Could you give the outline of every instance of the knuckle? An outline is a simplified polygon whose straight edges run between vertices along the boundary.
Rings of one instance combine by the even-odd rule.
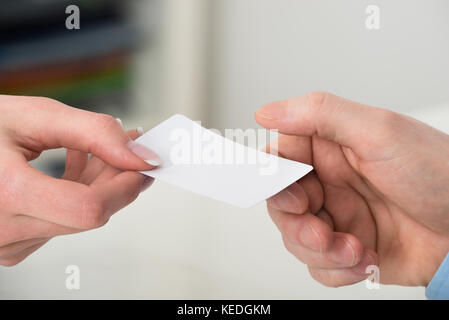
[[[382,109],[378,111],[378,122],[385,133],[390,133],[396,130],[401,122],[402,118],[402,116],[395,112],[388,110]]]
[[[63,105],[62,103],[54,99],[47,97],[31,97],[34,106],[38,105],[40,109],[46,109],[46,110],[61,106]]]
[[[385,141],[394,141],[400,135],[402,130],[407,123],[403,121],[406,118],[397,113],[389,110],[383,109],[378,109],[373,117],[376,124],[375,131],[378,138],[372,143],[375,143],[377,148],[385,148],[385,146],[390,145],[385,143]]]
[[[52,98],[46,97],[36,97],[33,99],[38,99],[41,103],[50,104],[60,104],[60,102]]]
[[[116,129],[120,127],[120,125],[115,118],[110,115],[104,114],[97,114],[96,117],[97,117],[98,127],[102,130],[103,130],[107,132],[118,130]]]
[[[331,94],[325,91],[312,91],[307,94],[307,98],[309,103],[309,107],[315,109],[319,109],[322,107],[325,100],[325,99]]]
[[[84,202],[81,209],[79,225],[81,228],[87,230],[99,228],[106,224],[108,220],[105,210],[105,206],[102,202],[97,199],[90,197],[88,197]]]

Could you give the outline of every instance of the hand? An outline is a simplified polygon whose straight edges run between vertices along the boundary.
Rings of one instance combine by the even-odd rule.
[[[427,286],[449,249],[449,136],[418,121],[390,111],[362,105],[325,93],[315,92],[298,98],[272,103],[259,109],[255,115],[257,122],[266,128],[279,130],[278,149],[280,156],[313,165],[314,171],[268,200],[267,204],[270,215],[280,230],[286,248],[307,266],[313,278],[327,286],[340,286],[359,282],[367,277],[365,270],[368,265],[379,265],[381,283],[414,286]]]
[[[47,98],[0,96],[0,147],[2,151],[0,158],[0,265],[11,266],[20,262],[54,236],[79,232],[99,227],[105,224],[113,213],[119,210],[134,200],[141,190],[149,186],[153,180],[135,171],[142,170],[149,170],[160,163],[160,158],[153,152],[131,140],[139,135],[136,129],[126,133],[120,124],[113,117],[72,108]],[[43,150],[67,147],[66,170],[61,180],[47,176],[30,166],[27,162],[38,157]],[[89,161],[89,152],[93,155]]]

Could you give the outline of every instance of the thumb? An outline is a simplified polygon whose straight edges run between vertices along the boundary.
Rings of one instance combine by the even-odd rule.
[[[48,149],[64,147],[70,149],[91,153],[117,169],[137,171],[149,170],[162,163],[159,156],[151,150],[131,140],[120,123],[111,116],[87,111],[70,107],[51,99],[45,98],[21,97],[19,102],[15,101],[16,110],[22,114],[12,119],[14,124],[12,130],[15,138],[27,147],[33,150],[41,151]]]
[[[281,133],[289,135],[306,136],[318,136],[322,138],[356,150],[363,149],[367,141],[371,145],[385,142],[385,139],[391,139],[391,135],[386,137],[385,124],[391,124],[394,113],[387,110],[362,105],[325,92],[313,92],[301,97],[271,103],[259,109],[255,114],[255,119],[259,124],[268,129],[277,129]]]

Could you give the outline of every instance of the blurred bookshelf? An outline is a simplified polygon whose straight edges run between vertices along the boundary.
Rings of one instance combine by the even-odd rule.
[[[92,1],[36,0],[2,0],[0,14],[0,90],[0,94],[42,96],[50,97],[75,107],[97,111],[118,112],[125,115],[131,81],[131,62],[139,43],[139,27],[132,23],[128,8],[133,1],[101,0]],[[81,30],[66,30],[65,21],[68,16],[64,9],[69,5],[78,5],[81,13]],[[111,110],[111,106],[119,107],[120,110]]]
[[[152,46],[151,41],[154,32],[150,29],[156,27],[156,23],[148,23],[142,26],[136,16],[142,6],[149,11],[146,18],[151,19],[161,13],[155,12],[160,7],[147,5],[158,0],[135,0],[1,0],[0,8],[0,94],[13,95],[42,96],[53,98],[71,106],[92,111],[107,113],[122,118],[127,126],[133,125],[138,113],[134,99],[136,84],[136,56],[148,60],[148,56],[153,57],[154,53],[141,53]],[[60,175],[63,169],[64,153],[60,150],[49,152],[33,164],[43,171],[54,176]],[[70,30],[66,29],[66,8],[70,5],[77,5],[80,10],[80,30]],[[154,66],[154,62],[145,61],[150,67]],[[152,91],[146,87],[147,94]]]

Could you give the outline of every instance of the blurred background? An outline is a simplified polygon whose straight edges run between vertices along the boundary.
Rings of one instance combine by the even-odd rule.
[[[142,126],[147,130],[177,112],[202,121],[203,126],[221,129],[258,127],[253,118],[254,111],[266,102],[301,95],[311,90],[326,90],[350,99],[411,115],[449,133],[449,3],[444,0],[353,1],[251,0],[132,0],[128,1],[2,0],[0,6],[0,94],[49,96],[76,107],[111,114],[122,119],[128,129]],[[314,282],[308,274],[307,268],[284,250],[279,234],[267,215],[264,203],[244,211],[157,181],[132,204],[115,215],[106,226],[98,230],[54,239],[18,266],[11,268],[0,267],[0,298],[121,299],[213,299],[217,298],[252,299],[396,299],[424,299],[424,289],[382,285],[380,290],[368,290],[363,283],[339,289],[327,288]],[[61,175],[64,163],[64,150],[45,152],[33,165],[51,175]],[[73,4],[78,5],[81,13],[80,30],[67,30],[65,8]],[[81,272],[81,290],[66,290],[67,265],[78,265]],[[367,5],[378,5],[380,10],[380,29],[371,31],[365,27]]]

